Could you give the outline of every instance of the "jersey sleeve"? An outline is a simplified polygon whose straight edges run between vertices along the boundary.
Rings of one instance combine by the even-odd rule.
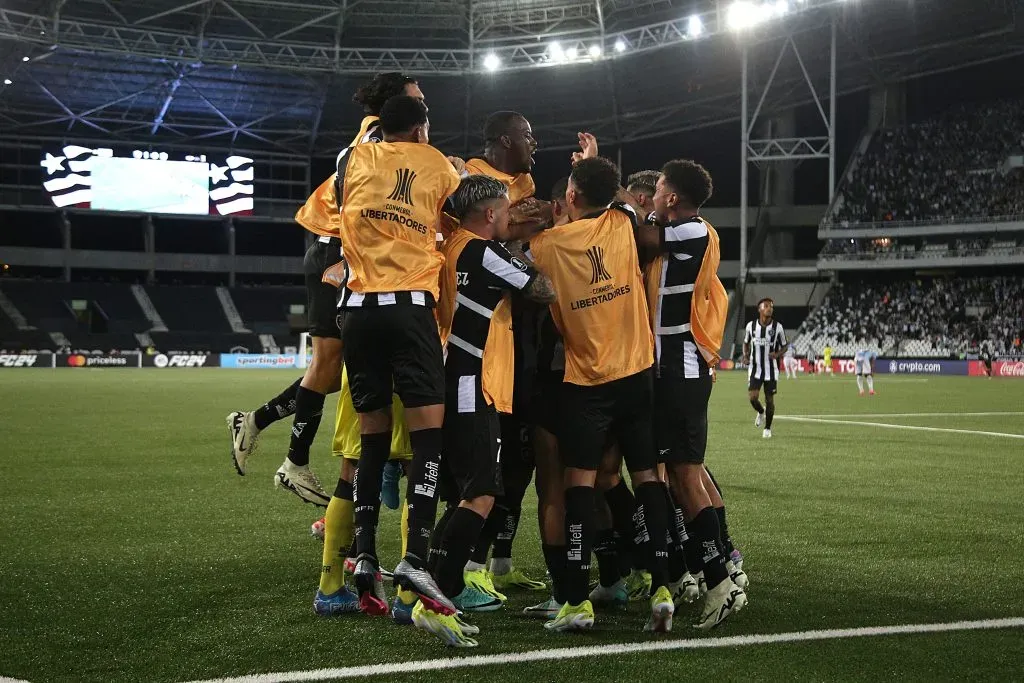
[[[748,344],[751,342],[752,334],[751,327],[751,323],[748,322],[745,328],[744,344]]]
[[[345,184],[345,178],[353,147],[346,147],[340,151],[336,159],[335,194],[337,206],[340,214],[342,209],[344,196]]]
[[[538,275],[538,271],[512,255],[506,248],[496,241],[473,240],[464,248],[459,260],[461,265],[464,259],[468,258],[473,267],[479,274],[479,278],[487,287],[500,290],[521,291],[529,287]]]
[[[778,329],[776,339],[776,349],[782,348],[788,343],[787,340],[784,328],[781,324],[778,324]]]
[[[665,226],[659,229],[660,239],[659,250],[666,253],[681,254],[686,254],[692,257],[703,256],[707,243],[708,232],[707,225],[700,219],[676,225]]]
[[[636,230],[640,223],[640,221],[634,209],[628,204],[621,202],[614,202],[607,207],[612,210],[620,212],[626,215],[630,220],[630,225],[633,230]]]

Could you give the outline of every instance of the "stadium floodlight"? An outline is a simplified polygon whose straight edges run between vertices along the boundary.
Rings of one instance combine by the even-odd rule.
[[[622,38],[618,38],[614,44],[614,48],[616,52],[621,53],[625,51],[627,47],[626,43]]]
[[[600,57],[602,53],[602,49],[600,45],[594,44],[589,47],[588,52],[591,58],[596,59]]]
[[[548,55],[551,60],[557,62],[562,62],[566,61],[566,56],[565,52],[559,43],[557,41],[549,44],[548,49]]]
[[[30,61],[30,57],[28,56],[23,56],[22,58],[22,62],[26,62]]]
[[[484,58],[483,65],[487,71],[495,71],[499,68],[501,64],[501,60],[496,54],[492,53],[488,53]]]
[[[774,7],[774,14],[781,17],[789,12],[789,5],[788,0],[776,0]]]
[[[565,51],[565,56],[571,60],[575,60],[578,56],[578,49],[575,47],[571,47]]]
[[[777,5],[769,4],[756,4],[748,0],[737,0],[728,7],[726,21],[729,28],[733,30],[739,31],[753,27],[771,17],[776,10]]]
[[[12,84],[12,80],[8,78],[5,78],[3,82],[4,85],[8,85],[8,86]]]
[[[703,23],[700,17],[696,15],[690,15],[688,22],[687,35],[691,38],[697,38],[703,33],[704,29]]]

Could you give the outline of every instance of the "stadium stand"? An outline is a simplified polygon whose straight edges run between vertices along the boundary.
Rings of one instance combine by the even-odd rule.
[[[842,190],[843,201],[837,203],[830,221],[840,225],[885,221],[944,221],[1024,215],[1024,169],[1011,167],[1010,155],[1020,155],[1024,144],[1024,100],[1005,100],[992,103],[956,106],[938,116],[897,129],[883,129],[876,133],[868,149]]]
[[[306,295],[303,287],[269,287],[237,287],[229,289],[231,296],[240,315],[248,328],[258,334],[285,335],[289,337],[292,333],[289,318],[290,307],[294,305],[306,306]]]
[[[964,257],[987,256],[1005,256],[1024,255],[1024,244],[1021,240],[1005,237],[978,236],[964,239],[945,237],[857,239],[843,240],[829,240],[819,257],[825,260],[867,260]]]
[[[823,303],[803,323],[794,342],[798,354],[817,354],[827,344],[832,346],[837,357],[849,357],[859,348],[868,347],[888,356],[948,358],[959,357],[977,350],[980,343],[987,343],[997,356],[1024,356],[1024,278],[1018,276],[921,278],[886,281],[839,282],[830,291]]]
[[[146,287],[146,292],[169,330],[184,332],[228,333],[232,330],[217,298],[215,288],[200,286],[176,286],[156,285]]]

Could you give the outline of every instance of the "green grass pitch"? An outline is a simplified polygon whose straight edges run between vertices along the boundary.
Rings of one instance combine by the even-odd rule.
[[[307,531],[320,512],[272,486],[272,475],[285,456],[289,427],[281,422],[266,431],[245,479],[233,471],[224,416],[232,409],[252,409],[290,384],[296,374],[277,370],[4,370],[0,376],[0,443],[5,481],[0,499],[0,675],[33,681],[176,681],[457,656],[425,633],[366,616],[321,620],[311,613],[322,548]],[[1024,381],[880,376],[875,397],[858,397],[853,378],[805,378],[781,382],[774,439],[765,442],[753,424],[741,373],[723,373],[713,394],[708,462],[724,489],[732,535],[744,554],[751,582],[749,607],[709,637],[1024,616],[1024,440],[982,434],[901,430],[785,420],[786,415],[940,413],[934,416],[864,417],[864,421],[958,430],[1024,434]],[[650,653],[392,675],[388,681],[710,680],[1019,680],[1024,673],[1024,630],[1008,629]],[[473,655],[647,640],[641,604],[622,615],[599,615],[593,633],[551,634],[518,613],[539,595],[514,592],[505,611],[471,618],[484,629]],[[515,548],[515,563],[535,577],[544,574],[531,492]],[[331,490],[338,466],[329,453],[334,404],[330,399],[311,463]],[[398,513],[382,512],[381,553],[386,562],[398,561]],[[669,638],[697,638],[682,611]],[[1013,415],[968,415],[981,412],[1018,412]]]

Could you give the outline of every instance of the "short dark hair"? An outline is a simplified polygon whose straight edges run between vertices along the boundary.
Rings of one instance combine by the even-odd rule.
[[[499,181],[486,175],[469,175],[461,180],[459,185],[451,197],[450,201],[452,205],[454,216],[461,221],[479,207],[481,203],[507,197],[508,191],[505,185]]]
[[[566,176],[557,180],[554,184],[551,191],[551,200],[552,202],[561,200],[564,201],[569,179],[570,177]]]
[[[643,170],[634,173],[628,176],[626,189],[632,191],[634,188],[648,190],[652,195],[656,189],[656,184],[661,172],[653,170]]]
[[[405,86],[410,83],[417,83],[416,79],[398,72],[379,73],[368,83],[360,87],[353,96],[353,101],[361,105],[367,115],[379,115],[385,102],[392,97],[404,94]]]
[[[485,121],[483,133],[485,141],[489,142],[495,141],[502,136],[507,134],[513,122],[518,119],[525,120],[525,116],[519,112],[508,110],[491,113]]]
[[[618,167],[609,159],[602,157],[594,157],[579,161],[574,166],[570,177],[577,190],[584,196],[589,206],[596,207],[608,206],[614,199],[619,189],[621,177]]]
[[[380,124],[384,133],[388,135],[407,133],[417,126],[426,123],[428,119],[426,106],[419,99],[405,95],[398,95],[388,99],[380,109]]]
[[[679,194],[686,198],[689,204],[698,209],[712,196],[713,190],[712,178],[704,167],[692,160],[680,159],[670,161],[664,165],[662,172],[668,184]]]

